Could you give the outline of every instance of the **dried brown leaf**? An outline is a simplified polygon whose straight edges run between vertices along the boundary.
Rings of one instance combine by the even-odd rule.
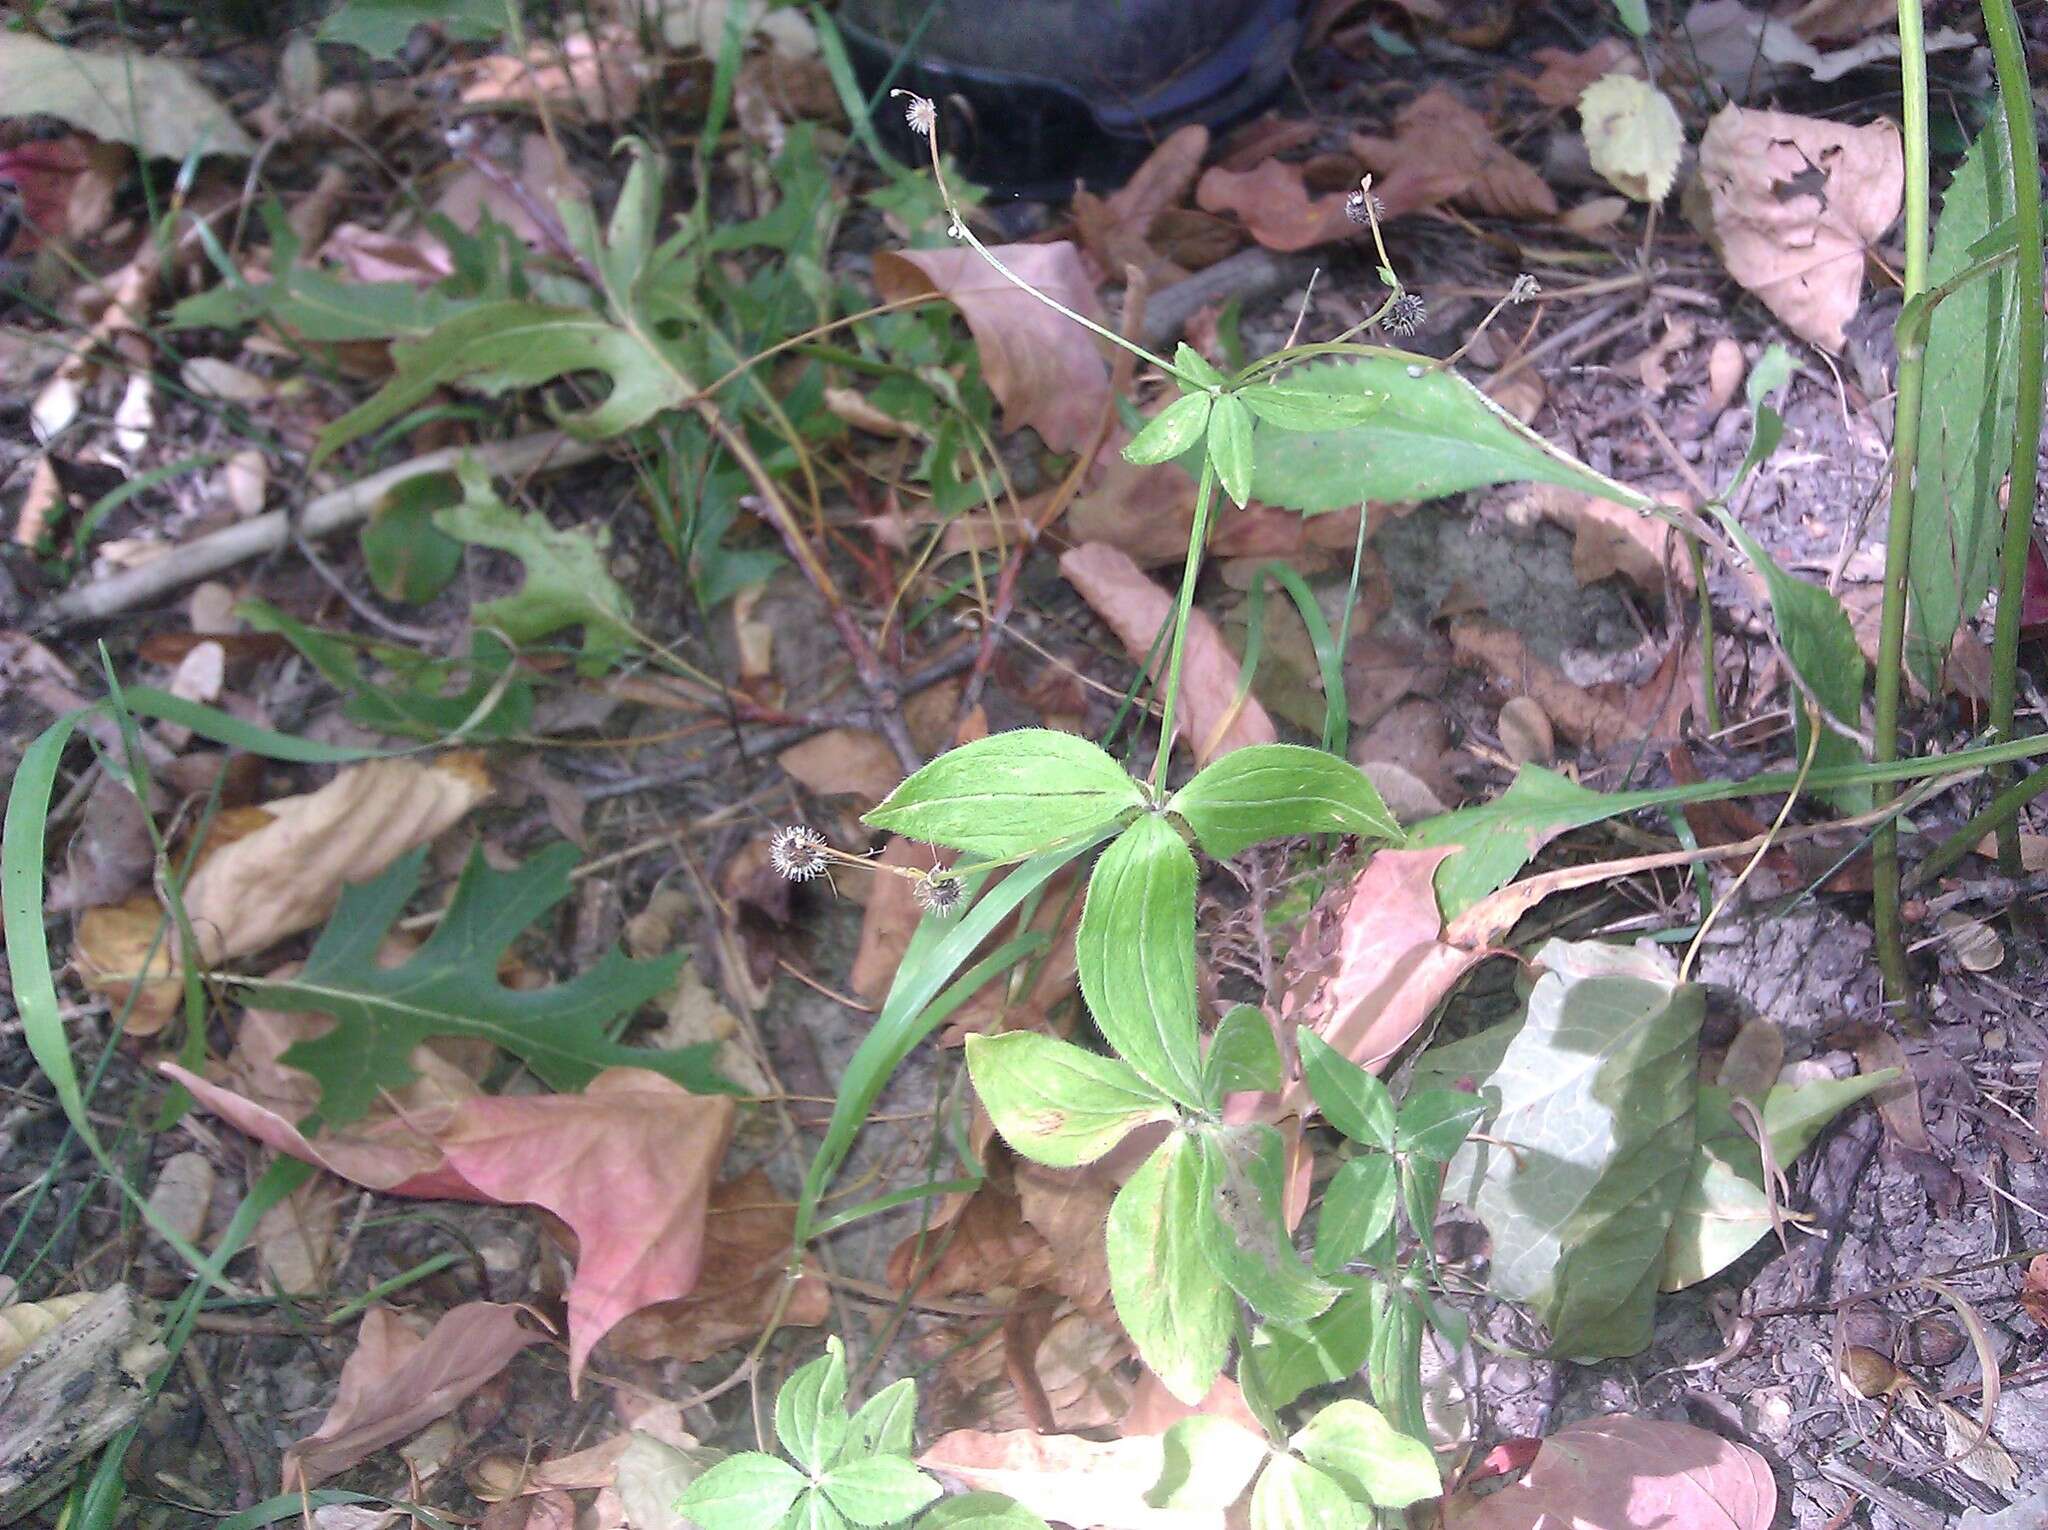
[[[1442,87],[1435,87],[1403,106],[1395,115],[1393,137],[1353,134],[1350,146],[1375,174],[1375,187],[1391,220],[1451,200],[1484,214],[1512,218],[1548,218],[1559,211],[1555,196],[1537,171],[1498,144],[1484,118]]]
[[[1258,244],[1273,251],[1292,252],[1355,237],[1361,231],[1346,212],[1347,193],[1339,191],[1317,196],[1308,191],[1301,165],[1270,159],[1250,170],[1238,172],[1216,167],[1203,174],[1197,190],[1197,205],[1212,213],[1235,213]]]
[[[1753,1450],[1691,1425],[1614,1415],[1572,1423],[1544,1440],[1521,1480],[1483,1500],[1462,1492],[1447,1499],[1443,1530],[1769,1530],[1777,1504],[1776,1484],[1768,1463]]]

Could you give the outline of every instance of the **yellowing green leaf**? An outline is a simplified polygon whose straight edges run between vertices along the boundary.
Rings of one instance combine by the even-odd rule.
[[[1593,168],[1620,191],[1640,202],[1661,203],[1674,183],[1685,146],[1684,130],[1674,105],[1657,87],[1631,74],[1608,74],[1587,87],[1579,101],[1584,136]]]
[[[196,154],[248,157],[256,146],[223,105],[175,59],[131,51],[93,51],[61,46],[19,30],[0,31],[0,114],[8,118],[55,117],[96,138],[132,145],[143,157],[182,161]]]
[[[1022,1156],[1057,1167],[1074,1167],[1098,1159],[1138,1125],[1175,1116],[1173,1105],[1126,1064],[1043,1034],[1019,1031],[996,1036],[970,1036],[967,1042],[967,1062],[976,1092],[1004,1140]]]
[[[1202,1207],[1200,1149],[1185,1133],[1176,1132],[1153,1153],[1117,1194],[1108,1217],[1106,1247],[1112,1294],[1117,1314],[1144,1360],[1174,1396],[1191,1405],[1207,1395],[1227,1360],[1236,1316],[1236,1302],[1203,1253],[1197,1227],[1205,1215]]]

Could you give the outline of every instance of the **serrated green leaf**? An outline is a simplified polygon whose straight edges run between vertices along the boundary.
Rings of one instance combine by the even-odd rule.
[[[1328,1045],[1320,1036],[1304,1028],[1298,1038],[1304,1077],[1314,1100],[1330,1124],[1352,1140],[1390,1153],[1395,1147],[1395,1105],[1383,1082]]]
[[[1100,857],[1090,878],[1076,940],[1079,980],[1091,1014],[1116,1053],[1158,1090],[1189,1108],[1205,1104],[1193,957],[1196,869],[1191,853],[1162,815],[1146,813],[1133,822]]]
[[[1412,1152],[1439,1164],[1451,1162],[1488,1107],[1484,1098],[1460,1090],[1413,1090],[1402,1103],[1396,1123],[1396,1145],[1402,1152]]]
[[[1289,1442],[1308,1462],[1336,1480],[1353,1498],[1382,1507],[1400,1508],[1438,1494],[1443,1484],[1433,1452],[1426,1444],[1396,1429],[1379,1410],[1358,1399],[1343,1399],[1326,1405]]]
[[[814,1476],[821,1474],[836,1459],[849,1434],[850,1422],[845,1409],[846,1371],[843,1345],[835,1335],[827,1339],[825,1353],[792,1373],[778,1393],[775,1408],[776,1435],[786,1454]]]
[[[1200,442],[1209,424],[1212,396],[1205,392],[1180,396],[1157,413],[1122,450],[1124,458],[1135,465],[1152,465],[1177,458]]]
[[[1244,387],[1237,395],[1260,421],[1289,432],[1341,429],[1364,423],[1388,402],[1386,396],[1368,391],[1343,391],[1303,386],[1290,380]]]
[[[555,528],[540,512],[514,510],[496,495],[486,470],[467,457],[457,470],[464,494],[459,504],[433,513],[433,525],[451,538],[508,552],[520,561],[525,576],[518,592],[473,606],[470,619],[477,627],[496,629],[521,647],[575,626],[583,627],[581,669],[594,675],[610,667],[628,649],[632,627],[629,600],[606,566],[607,529]]]
[[[1284,1322],[1304,1322],[1329,1307],[1340,1290],[1311,1272],[1292,1245],[1282,1215],[1285,1197],[1285,1152],[1279,1133],[1269,1126],[1251,1123],[1211,1127],[1200,1134],[1202,1172],[1200,1232],[1210,1263],[1232,1288],[1261,1315]]]
[[[906,1520],[942,1495],[940,1485],[902,1454],[882,1454],[836,1465],[825,1476],[819,1486],[835,1507],[857,1526],[889,1526]]]
[[[1250,498],[1253,478],[1253,415],[1236,395],[1225,394],[1215,398],[1209,416],[1207,438],[1208,457],[1224,490],[1237,505],[1244,506]]]
[[[1529,1304],[1551,1329],[1556,1353],[1588,1361],[1638,1353],[1648,1342],[1665,1247],[1692,1166],[1697,1108],[1697,1045],[1704,1005],[1700,988],[1677,981],[1669,958],[1653,950],[1551,940],[1536,955],[1540,975],[1528,993],[1525,1021],[1487,1085],[1502,1099],[1489,1134],[1513,1149],[1469,1141],[1452,1165],[1453,1192],[1482,1218],[1494,1238],[1490,1282],[1495,1294]]]
[[[1586,87],[1579,100],[1584,139],[1593,169],[1629,198],[1654,205],[1663,202],[1675,180],[1686,145],[1683,127],[1672,101],[1653,85],[1635,75],[1617,72],[1603,76]]]
[[[1344,1162],[1325,1190],[1317,1229],[1312,1268],[1317,1275],[1327,1278],[1336,1275],[1393,1226],[1397,1202],[1396,1161],[1384,1153],[1371,1153]]]
[[[918,1522],[917,1530],[1048,1530],[1045,1521],[1037,1514],[1000,1492],[980,1491],[943,1500]]]
[[[2018,363],[2017,290],[2013,267],[1996,267],[1942,300],[1933,312],[1926,335],[1917,465],[1912,500],[1913,531],[1907,656],[1922,684],[1937,693],[1957,629],[1980,609],[1989,588],[2003,524],[1999,488],[2010,470]],[[1929,286],[1952,281],[1976,261],[1971,248],[2014,212],[2011,155],[2006,120],[1996,109],[1955,172],[1945,195],[1928,262]]]
[[[1073,1167],[1099,1159],[1139,1125],[1176,1117],[1174,1104],[1124,1063],[1037,1032],[1012,1032],[994,1036],[969,1036],[966,1062],[978,1097],[1004,1140],[1021,1156],[1056,1167]]]
[[[316,466],[343,445],[392,422],[444,386],[462,384],[494,396],[576,374],[599,372],[611,380],[610,393],[583,413],[564,415],[560,423],[573,433],[592,438],[612,437],[642,425],[665,409],[680,407],[695,394],[693,382],[642,332],[629,331],[588,310],[523,301],[497,301],[478,305],[437,327],[429,336],[392,345],[395,376],[375,396],[329,425],[319,436],[310,466]]]
[[[1166,1510],[1212,1511],[1231,1504],[1243,1493],[1269,1452],[1265,1440],[1232,1421],[1212,1415],[1198,1414],[1174,1422],[1162,1437],[1163,1460],[1160,1478],[1143,1496],[1150,1507]]]
[[[1107,1221],[1106,1252],[1114,1304],[1119,1318],[1144,1360],[1173,1396],[1192,1406],[1206,1396],[1227,1360],[1236,1317],[1235,1303],[1204,1255],[1196,1227],[1207,1218],[1201,1193],[1200,1150],[1185,1133],[1176,1132],[1163,1142],[1115,1196]]]
[[[1320,1470],[1287,1454],[1274,1455],[1260,1476],[1251,1501],[1250,1530],[1356,1530],[1368,1516],[1364,1507],[1353,1501],[1336,1480]]]
[[[502,0],[348,0],[321,23],[317,34],[323,41],[353,46],[379,59],[392,59],[401,51],[416,26],[431,23],[442,27],[450,39],[458,41],[486,41],[504,34],[509,20]]]
[[[916,839],[998,859],[1021,858],[1093,831],[1144,805],[1140,790],[1122,766],[1092,742],[1055,730],[1032,728],[997,733],[947,752],[915,772],[862,820],[866,823]]]
[[[1337,1281],[1343,1292],[1328,1310],[1303,1324],[1263,1323],[1256,1329],[1242,1359],[1239,1376],[1248,1396],[1258,1395],[1271,1411],[1288,1407],[1310,1388],[1331,1384],[1356,1375],[1367,1364],[1373,1332],[1374,1288],[1362,1281]]]
[[[1205,1094],[1212,1108],[1219,1107],[1226,1094],[1244,1091],[1279,1091],[1283,1082],[1281,1057],[1270,1023],[1256,1006],[1244,1004],[1234,1006],[1219,1023],[1210,1043],[1204,1064]]]
[[[415,1077],[412,1050],[435,1036],[488,1039],[526,1062],[551,1088],[575,1091],[607,1067],[630,1066],[654,1070],[697,1093],[739,1092],[712,1067],[716,1046],[706,1043],[666,1052],[626,1046],[607,1039],[606,1026],[672,986],[680,957],[632,961],[615,950],[570,982],[514,991],[498,982],[498,962],[519,932],[567,896],[579,852],[567,844],[550,847],[510,872],[493,871],[475,850],[444,915],[423,947],[396,967],[379,966],[376,952],[417,888],[425,861],[425,847],[404,856],[371,882],[348,886],[299,973],[254,985],[246,1002],[254,1008],[332,1015],[338,1023],[321,1036],[292,1044],[281,1060],[312,1075],[320,1089],[319,1118],[329,1128],[359,1119],[382,1093],[399,1091]]]
[[[717,1526],[721,1530],[775,1530],[806,1486],[804,1475],[786,1462],[761,1452],[746,1452],[717,1463],[692,1483],[675,1504],[681,1515],[700,1527]]]
[[[1402,352],[1386,352],[1307,366],[1289,375],[1296,386],[1357,397],[1383,396],[1387,401],[1362,423],[1340,430],[1297,432],[1262,425],[1254,438],[1257,462],[1250,492],[1263,502],[1312,513],[1348,508],[1369,500],[1393,503],[1421,502],[1493,484],[1529,480],[1555,483],[1641,509],[1650,503],[1645,497],[1599,475],[1534,434],[1451,370],[1433,367]]]
[[[1210,763],[1170,798],[1167,809],[1185,819],[1205,852],[1222,860],[1260,841],[1294,835],[1343,832],[1396,843],[1403,837],[1400,827],[1365,774],[1347,761],[1319,749],[1276,743],[1239,748]]]
[[[382,498],[363,528],[360,539],[366,569],[379,594],[387,600],[415,604],[431,600],[448,586],[461,565],[462,543],[438,529],[432,519],[435,512],[456,505],[462,492],[454,478],[444,474],[426,474],[405,479]]]
[[[849,1459],[884,1453],[906,1455],[913,1449],[917,1401],[916,1384],[913,1378],[905,1377],[875,1393],[853,1415],[844,1454]]]

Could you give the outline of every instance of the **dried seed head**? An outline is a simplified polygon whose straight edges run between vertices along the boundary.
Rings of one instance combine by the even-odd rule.
[[[1508,292],[1508,301],[1517,304],[1525,303],[1540,295],[1542,289],[1537,279],[1528,273],[1520,273],[1514,280]]]
[[[771,838],[769,852],[771,864],[777,873],[790,881],[807,881],[819,875],[825,870],[829,854],[827,843],[823,836],[807,826],[796,824],[779,828]]]
[[[925,912],[941,918],[949,916],[959,908],[964,896],[964,885],[959,878],[942,871],[935,870],[920,877],[913,885],[913,897],[919,908]]]
[[[1392,334],[1403,337],[1413,335],[1422,327],[1427,318],[1426,302],[1420,295],[1412,292],[1402,292],[1394,300],[1383,322],[1384,328]]]
[[[907,90],[898,89],[891,92],[892,96],[906,98],[905,119],[911,130],[921,137],[930,137],[936,128],[937,119],[935,102]]]
[[[1350,193],[1346,200],[1345,211],[1350,221],[1362,228],[1370,223],[1385,220],[1385,204],[1376,193],[1371,193],[1361,188]]]

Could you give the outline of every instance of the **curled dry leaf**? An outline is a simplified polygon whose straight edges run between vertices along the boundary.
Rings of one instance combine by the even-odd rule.
[[[1003,408],[1005,429],[1031,426],[1054,452],[1077,451],[1095,431],[1109,402],[1109,368],[1090,333],[997,273],[973,248],[890,251],[876,257],[874,271],[878,293],[885,302],[932,294],[946,298],[958,306],[978,346],[985,379]],[[990,253],[1021,280],[1092,320],[1101,318],[1093,287],[1074,244],[999,245]]]
[[[1648,595],[1662,596],[1667,584],[1666,568],[1681,589],[1691,589],[1692,573],[1689,560],[1673,555],[1674,528],[1667,522],[1604,499],[1554,485],[1534,485],[1507,507],[1508,518],[1519,525],[1545,519],[1574,532],[1573,565],[1575,578],[1582,586],[1619,573]]]
[[[1446,90],[1436,86],[1402,107],[1394,117],[1394,136],[1352,135],[1351,148],[1376,174],[1375,187],[1391,219],[1453,200],[1480,213],[1511,218],[1553,217],[1559,208],[1554,194],[1536,170],[1499,145],[1484,118]]]
[[[543,1334],[520,1323],[520,1315],[531,1310],[515,1304],[471,1302],[450,1310],[426,1333],[415,1332],[395,1311],[378,1305],[365,1314],[359,1329],[357,1347],[344,1364],[336,1398],[316,1432],[285,1449],[282,1478],[288,1491],[306,1490],[448,1413],[503,1369],[520,1350],[543,1340]]]
[[[1776,1509],[1777,1489],[1769,1465],[1753,1450],[1691,1425],[1614,1415],[1570,1424],[1544,1440],[1522,1480],[1482,1500],[1461,1492],[1446,1501],[1443,1530],[1734,1530],[1769,1530]]]
[[[1718,247],[1730,274],[1798,335],[1833,352],[1845,342],[1845,325],[1858,308],[1866,255],[1899,214],[1904,188],[1903,150],[1898,128],[1886,120],[1858,128],[1779,112],[1749,110],[1730,105],[1713,117],[1699,146],[1699,176],[1706,195],[1705,231]]]
[[[1216,166],[1202,176],[1197,192],[1198,206],[1210,212],[1236,214],[1256,242],[1274,251],[1293,252],[1358,236],[1359,229],[1346,212],[1347,193],[1340,191],[1317,196],[1309,192],[1301,165],[1269,159],[1253,169],[1238,173]]]
[[[1156,216],[1180,204],[1199,173],[1210,144],[1209,128],[1196,122],[1177,129],[1157,147],[1124,185],[1105,198],[1083,189],[1076,192],[1071,209],[1082,245],[1108,276],[1119,279],[1127,265],[1136,265],[1157,287],[1186,276],[1188,272],[1155,246],[1148,237]]]
[[[1211,618],[1198,611],[1191,613],[1183,662],[1180,710],[1185,732],[1200,765],[1245,745],[1274,742],[1278,735],[1260,703],[1247,693],[1239,702],[1241,670]],[[1060,560],[1061,572],[1112,630],[1134,658],[1142,662],[1152,651],[1155,638],[1172,613],[1174,597],[1147,577],[1129,557],[1111,546],[1092,542],[1069,550]]]

